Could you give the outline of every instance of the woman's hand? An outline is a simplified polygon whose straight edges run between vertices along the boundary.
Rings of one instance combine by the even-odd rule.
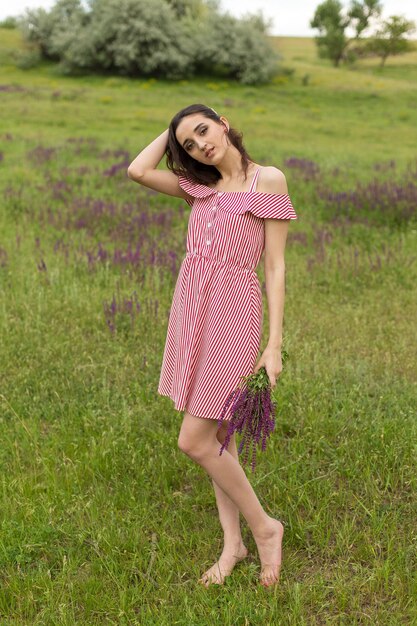
[[[263,366],[264,366],[268,375],[272,389],[276,384],[278,378],[283,369],[282,362],[281,349],[267,346],[260,358],[254,369],[254,374]]]

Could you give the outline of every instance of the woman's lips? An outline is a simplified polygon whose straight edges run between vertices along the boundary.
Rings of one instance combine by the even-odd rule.
[[[214,148],[210,149],[206,154],[206,157],[209,158],[211,157],[214,151]]]

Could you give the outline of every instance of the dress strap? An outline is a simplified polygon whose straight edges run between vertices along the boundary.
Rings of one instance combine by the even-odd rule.
[[[261,166],[258,166],[258,167],[253,178],[249,192],[254,192],[256,189],[257,182]]]

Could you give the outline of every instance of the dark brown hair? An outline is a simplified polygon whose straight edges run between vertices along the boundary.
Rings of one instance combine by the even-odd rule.
[[[179,111],[170,122],[167,147],[165,152],[167,168],[177,175],[183,175],[195,182],[207,185],[217,182],[221,177],[220,173],[215,166],[202,163],[191,157],[178,141],[175,133],[180,122],[184,117],[198,113],[214,121],[219,124],[221,124],[220,116],[212,109],[202,104],[193,104]],[[239,151],[241,155],[242,165],[246,181],[248,165],[252,160],[243,145],[242,138],[242,133],[230,127],[227,136],[229,140]]]

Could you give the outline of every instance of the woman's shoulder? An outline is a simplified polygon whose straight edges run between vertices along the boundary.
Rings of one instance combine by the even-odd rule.
[[[260,192],[274,194],[288,194],[288,189],[285,175],[281,170],[274,166],[262,166],[260,170],[257,187],[257,191]]]

